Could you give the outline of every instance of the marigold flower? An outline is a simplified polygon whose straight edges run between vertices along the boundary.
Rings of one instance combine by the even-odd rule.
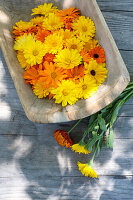
[[[53,86],[54,88],[58,87],[58,85],[66,76],[65,72],[67,72],[64,69],[56,67],[56,66],[55,62],[54,65],[52,62],[48,63],[49,62],[44,62],[44,66],[45,68],[44,70],[40,70],[39,73],[40,77],[41,75],[40,81],[45,82],[45,87]]]
[[[60,34],[55,33],[53,34],[52,34],[46,37],[44,45],[45,51],[48,53],[56,54],[58,51],[62,50],[63,46],[63,41],[61,36],[58,35]]]
[[[45,53],[47,54],[43,57],[43,61],[52,62],[53,62],[54,58],[55,58],[55,54],[49,53]]]
[[[51,93],[55,95],[54,96],[53,98],[57,100],[54,102],[60,104],[61,102],[63,107],[67,105],[68,104],[70,104],[71,105],[76,103],[78,99],[77,96],[77,91],[78,93],[75,83],[69,80],[63,80],[61,81],[63,82],[59,83],[57,88],[52,90]]]
[[[83,38],[86,37],[91,37],[91,38],[95,36],[95,31],[96,31],[94,22],[88,17],[86,19],[85,16],[81,16],[77,19],[79,20],[75,20],[72,25],[73,30],[74,30],[77,35],[83,36]]]
[[[105,63],[106,60],[105,53],[104,49],[100,46],[98,46],[93,49],[89,51],[89,53],[90,57],[97,61],[97,63],[101,64],[99,63]]]
[[[91,79],[95,80],[98,85],[100,85],[104,82],[106,77],[107,77],[108,70],[105,68],[106,64],[105,63],[99,64],[95,61],[97,60],[90,59],[92,60],[88,63],[90,64],[85,63],[85,69],[86,67],[85,74],[89,75]]]
[[[63,67],[61,68],[69,69],[74,68],[74,67],[79,65],[81,63],[82,59],[82,58],[77,50],[73,49],[69,49],[65,48],[63,50],[59,51],[59,53],[57,54],[55,59],[54,60],[57,64],[58,67]]]
[[[84,48],[80,53],[80,54],[83,58],[83,61],[87,63],[88,64],[90,63],[88,62],[92,59],[91,58],[88,52],[87,51],[86,52]]]
[[[40,78],[36,83],[33,88],[33,91],[36,96],[38,96],[38,98],[43,98],[49,95],[50,93],[51,88],[47,88],[43,86],[45,86],[45,82],[40,81]]]
[[[42,25],[44,29],[54,31],[59,29],[60,28],[64,27],[64,23],[59,20],[61,19],[54,14],[55,13],[50,13],[48,17],[44,19],[43,24]]]
[[[68,78],[72,78],[73,80],[77,80],[82,77],[84,76],[84,72],[85,68],[83,64],[80,65],[75,67],[71,69],[68,69],[66,73],[67,73]]]
[[[25,59],[23,51],[18,51],[17,56],[19,62],[21,66],[21,67],[27,69],[31,67],[26,61],[26,59]]]
[[[65,29],[60,29],[58,32],[59,36],[61,36],[63,40],[64,44],[65,44],[67,39],[72,39],[73,38],[75,34],[71,31],[66,29],[64,30]]]
[[[40,41],[36,40],[38,41],[28,41],[25,46],[24,53],[24,57],[26,58],[26,62],[30,64],[32,66],[36,64],[40,64],[42,62],[43,58],[43,57],[46,53],[46,50],[44,48],[44,44]]]
[[[25,71],[23,77],[23,78],[27,80],[26,83],[31,83],[29,84],[35,85],[38,80],[40,76],[37,69],[35,67],[31,67]]]
[[[85,99],[86,99],[93,95],[97,92],[98,88],[98,87],[95,80],[90,78],[90,77],[89,75],[85,75],[84,77],[79,79],[79,82],[77,88],[78,86],[78,94],[77,92],[78,98]]]
[[[73,144],[73,142],[70,138],[66,131],[62,130],[54,130],[54,136],[58,144],[59,144],[64,147],[68,148],[72,146]]]
[[[35,38],[43,43],[44,43],[46,37],[51,34],[51,32],[47,30],[39,29],[36,35],[35,34]]]
[[[29,21],[31,22],[35,25],[41,27],[42,27],[43,19],[44,21],[44,16],[38,16],[33,18]]]
[[[97,174],[92,167],[92,163],[91,162],[89,163],[84,164],[79,162],[77,164],[79,169],[83,175],[87,176],[88,177],[89,176],[93,178],[97,178]]]
[[[76,7],[72,7],[68,9],[66,9],[58,10],[56,14],[58,16],[62,19],[61,20],[65,22],[67,19],[74,19],[79,17],[80,13],[79,9],[74,8]]]
[[[70,49],[76,49],[80,52],[83,48],[83,42],[79,39],[75,37],[71,38],[66,40],[66,47],[68,47]]]
[[[92,39],[84,43],[84,50],[88,52],[89,51],[94,48],[98,45],[98,41],[94,39]]]
[[[71,150],[79,153],[80,154],[81,153],[85,154],[89,154],[90,152],[89,153],[88,149],[85,149],[85,145],[82,145],[78,143],[77,144],[73,144],[71,147]]]
[[[48,3],[44,3],[44,5],[40,5],[36,8],[32,9],[32,12],[34,12],[30,15],[35,15],[39,14],[47,16],[50,14],[48,13],[55,13],[57,11],[57,7],[53,7],[53,4],[52,3],[46,4]]]

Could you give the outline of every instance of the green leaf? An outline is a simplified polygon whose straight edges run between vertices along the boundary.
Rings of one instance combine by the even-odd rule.
[[[100,129],[106,132],[107,130],[106,125],[106,121],[105,123],[104,117],[103,119],[101,114],[99,115],[98,116],[98,122],[100,126]]]
[[[110,131],[108,136],[107,139],[106,143],[105,144],[107,148],[113,148],[114,140],[113,128],[111,127],[110,126]]]

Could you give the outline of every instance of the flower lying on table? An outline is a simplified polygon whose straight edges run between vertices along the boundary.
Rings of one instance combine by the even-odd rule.
[[[106,60],[105,51],[94,37],[96,32],[95,25],[93,21],[89,17],[81,16],[79,9],[72,7],[73,8],[59,10],[51,4],[44,3],[44,5],[40,5],[36,8],[32,9],[32,15],[37,15],[28,22],[25,22],[21,20],[13,26],[13,32],[15,41],[14,48],[17,52],[17,57],[21,67],[25,69],[24,75],[23,76],[26,81],[26,84],[31,84],[34,94],[40,98],[44,98],[49,97],[49,100],[54,99],[56,104],[62,104],[62,106],[73,105],[80,99],[86,99],[93,95],[97,92],[99,86],[104,82],[107,77]]]
[[[92,177],[93,178],[97,178],[97,173],[93,170],[93,164],[94,158],[97,152],[98,155],[102,147],[103,146],[109,148],[113,148],[114,139],[113,132],[113,125],[116,120],[118,113],[120,109],[125,103],[128,100],[133,96],[133,82],[130,82],[128,86],[127,87],[117,99],[112,103],[100,111],[95,114],[94,114],[89,118],[88,127],[84,132],[82,139],[77,144],[73,144],[73,142],[69,143],[69,146],[67,145],[62,145],[62,141],[64,144],[64,138],[62,138],[60,136],[64,131],[65,133],[65,139],[66,137],[65,143],[67,144],[68,141],[71,140],[69,135],[74,128],[80,123],[81,119],[73,126],[69,132],[68,132],[61,130],[55,130],[56,136],[55,138],[60,145],[62,146],[70,147],[72,151],[73,151],[84,154],[93,154],[91,159],[88,163],[84,163],[78,162],[77,164],[79,169],[83,175]],[[109,133],[106,135],[107,129]],[[61,140],[57,139],[59,136],[60,138],[60,139]]]

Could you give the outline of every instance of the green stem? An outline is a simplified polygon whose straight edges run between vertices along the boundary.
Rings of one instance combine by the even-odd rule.
[[[91,159],[91,160],[87,163],[93,167],[93,161],[98,147],[98,144],[95,148],[95,150]]]
[[[79,124],[82,119],[78,120],[78,122],[67,132],[68,136],[72,130]]]

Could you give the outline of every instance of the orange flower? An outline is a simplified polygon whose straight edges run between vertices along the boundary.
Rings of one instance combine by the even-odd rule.
[[[105,53],[104,49],[100,46],[98,46],[93,49],[89,51],[89,56],[95,60],[98,61],[96,62],[100,64],[101,63],[105,63],[106,60]]]
[[[39,73],[40,77],[41,75],[40,81],[42,81],[46,83],[45,86],[47,87],[52,86],[56,88],[57,86],[58,88],[58,83],[60,83],[62,79],[63,80],[66,76],[65,72],[67,71],[61,68],[56,67],[56,64],[51,63],[53,62],[47,63],[49,62],[44,62],[45,69],[44,70],[40,70]]]
[[[37,40],[39,40],[44,43],[45,37],[46,37],[51,34],[51,32],[47,30],[44,30],[38,29],[38,31],[35,37],[36,37]]]
[[[54,130],[54,136],[58,144],[59,144],[64,147],[68,148],[72,146],[73,144],[73,143],[66,131],[62,130]]]
[[[72,7],[68,9],[66,9],[58,10],[56,14],[56,15],[62,19],[60,20],[64,22],[68,19],[71,19],[78,18],[80,14],[80,13],[79,9],[74,8],[76,7]]]
[[[24,30],[20,29],[17,29],[13,30],[13,34],[16,35],[12,38],[16,38],[25,34],[26,33],[27,34],[32,33],[30,34],[38,32],[37,31],[37,27],[35,26],[33,26],[29,28]]]
[[[55,57],[55,54],[49,53],[47,53],[44,57],[44,61],[50,62],[54,62],[53,61]]]
[[[67,72],[68,78],[74,78],[72,79],[76,80],[84,76],[84,72],[85,68],[83,64],[80,64],[82,65],[77,66],[72,69],[68,69]]]
[[[40,77],[38,72],[36,68],[36,66],[34,67],[32,67],[28,69],[24,72],[23,78],[26,79],[26,84],[31,83],[29,84],[35,85],[39,78]]]
[[[87,51],[86,52],[84,48],[80,53],[80,54],[83,58],[83,61],[87,63],[88,65],[91,58],[88,52]]]

